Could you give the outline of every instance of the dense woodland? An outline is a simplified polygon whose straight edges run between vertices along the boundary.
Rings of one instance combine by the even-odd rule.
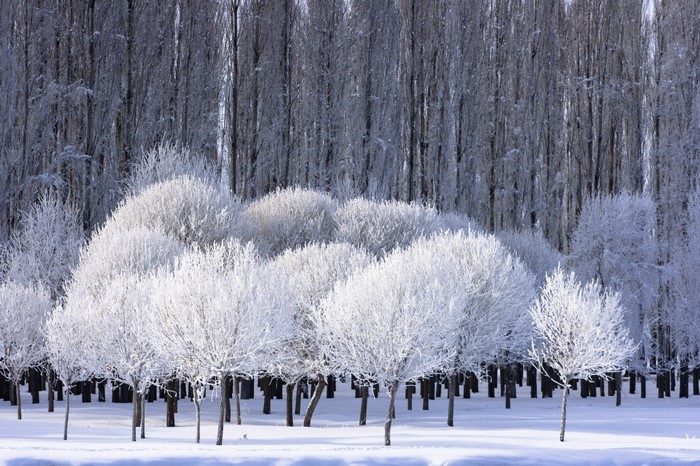
[[[625,328],[637,346],[625,365],[633,379],[656,373],[660,396],[669,393],[679,374],[686,397],[689,371],[696,366],[700,349],[698,281],[700,232],[700,4],[694,0],[661,1],[505,0],[232,0],[172,1],[157,5],[143,0],[27,0],[3,5],[0,17],[0,212],[1,271],[6,302],[25,302],[26,293],[36,297],[37,316],[58,302],[60,311],[91,306],[116,312],[143,293],[140,275],[176,274],[189,255],[191,274],[212,267],[234,281],[238,268],[215,263],[215,244],[230,263],[238,254],[253,273],[290,249],[313,244],[349,244],[369,255],[371,264],[353,280],[358,286],[380,267],[394,268],[385,289],[427,289],[428,277],[399,275],[407,262],[420,264],[422,241],[434,233],[463,231],[466,243],[494,238],[528,267],[536,290],[559,261],[582,281],[617,292]],[[496,348],[475,350],[481,359],[469,367],[431,367],[446,374],[480,373],[485,362],[504,367],[531,361],[505,339]],[[68,225],[75,214],[79,230],[56,239],[54,251],[40,251],[48,232],[36,222],[42,212],[65,212],[44,225]],[[312,366],[287,374],[276,367],[255,367],[281,379],[317,375],[320,385],[335,371]],[[186,371],[194,387],[248,371],[231,365],[212,375]],[[119,376],[116,362],[99,362],[136,391],[155,375]],[[157,252],[139,262],[118,253],[134,245]],[[96,374],[86,362],[65,380],[80,380]],[[419,374],[409,371],[382,381],[390,388]],[[293,218],[283,215],[307,203],[314,208]],[[340,290],[313,282],[325,299]],[[316,230],[302,234],[292,225],[301,219]],[[537,243],[553,262],[531,257]],[[152,315],[177,304],[162,302],[149,307]],[[127,271],[137,277],[132,285],[115,279]],[[49,277],[43,266],[60,250]],[[511,280],[501,277],[493,289],[506,290]],[[459,337],[474,342],[485,336],[480,333]],[[321,296],[307,297],[318,310]],[[96,299],[107,288],[112,300]],[[317,317],[313,325],[331,325]],[[306,192],[313,200],[294,198]],[[500,263],[496,251],[490,265]]]

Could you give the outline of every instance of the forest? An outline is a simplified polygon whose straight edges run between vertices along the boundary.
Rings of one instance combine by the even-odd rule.
[[[558,383],[609,377],[619,386],[623,374],[646,392],[646,379],[653,375],[661,397],[679,382],[684,397],[700,356],[698,273],[700,257],[700,6],[695,0],[627,0],[623,2],[583,0],[232,0],[170,1],[157,6],[145,0],[29,0],[3,5],[0,26],[0,261],[4,355],[0,361],[6,382],[23,383],[27,370],[53,362],[46,375],[67,385],[106,374],[140,391],[167,372],[188,378],[194,388],[211,381],[262,373],[296,383],[302,375],[323,385],[333,373],[353,373],[360,386],[382,382],[395,394],[397,384],[437,373],[458,378],[519,364],[549,374]],[[621,350],[593,369],[555,367],[547,346],[547,310],[555,309],[557,289],[581,300],[564,307],[580,310],[569,318],[569,336],[593,335],[591,327],[606,321],[615,340],[601,345]],[[176,309],[217,309],[201,317],[200,330],[241,332],[254,340],[217,349],[247,348],[245,355],[218,354],[218,371],[202,373],[198,362],[184,358],[212,348],[186,346],[217,339],[176,319]],[[122,366],[133,354],[133,339],[120,358],[117,335],[108,355],[79,345],[100,344],[74,329],[92,329],[87,335],[109,335],[116,319],[163,334],[135,337],[165,368],[139,360],[139,374]],[[403,329],[404,343],[426,357],[399,370],[394,356],[408,349],[397,342],[389,352],[377,336],[374,362],[354,351],[373,342],[346,338],[348,334],[370,337],[352,325],[374,321],[387,332]],[[313,341],[321,362],[278,349],[259,359],[256,344],[284,341],[294,328],[326,336]],[[7,349],[18,334],[39,346],[14,353]],[[75,356],[50,353],[51,348],[96,355],[75,365]],[[582,354],[602,343],[587,340],[576,347]],[[153,340],[172,342],[173,348],[149,348]],[[291,279],[301,269],[310,276]]]

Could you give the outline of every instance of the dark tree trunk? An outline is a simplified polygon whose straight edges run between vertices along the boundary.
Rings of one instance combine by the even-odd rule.
[[[40,388],[40,374],[39,370],[35,368],[31,368],[28,372],[27,376],[29,392],[31,393],[32,404],[36,404],[40,403],[40,398],[39,394]]]
[[[689,373],[687,365],[681,366],[679,376],[680,376],[679,385],[679,398],[689,398]]]
[[[318,403],[323,393],[326,384],[324,374],[317,374],[317,384],[312,397],[307,408],[306,414],[303,423],[303,427],[310,427],[313,414]]]
[[[54,389],[55,379],[55,374],[52,368],[48,366],[47,371],[47,380],[48,378],[47,385],[48,387],[47,396],[48,412],[52,413],[55,409],[55,393]]]
[[[640,375],[640,381],[641,391],[640,396],[642,399],[646,398],[647,390],[646,376],[642,375],[641,377]]]
[[[81,392],[82,400],[83,403],[91,403],[91,382],[89,379],[82,382],[82,388]]]
[[[221,390],[221,398],[217,431],[216,445],[221,446],[223,442],[223,434],[225,418],[225,407],[226,401],[228,397],[226,379],[228,376],[228,374],[222,374],[219,378]]]
[[[20,420],[22,419],[22,411],[21,394],[20,381],[18,378],[15,383],[15,394],[16,398],[17,414],[17,419]]]
[[[271,399],[273,395],[271,387],[271,378],[268,376],[264,376],[259,379],[260,383],[260,387],[263,393],[263,414],[269,415],[271,412]]]
[[[293,426],[293,407],[294,409],[293,403],[295,383],[288,382],[286,386],[286,426]]]
[[[413,396],[416,392],[416,387],[415,382],[411,382],[406,384],[406,392],[407,406],[407,410],[411,411],[413,407]]]
[[[229,395],[224,399],[225,407],[225,422],[230,424],[231,420],[231,396],[233,392],[232,381],[232,376],[227,376],[225,382],[227,386],[226,391]]]
[[[385,446],[391,446],[390,434],[391,430],[392,420],[395,414],[394,408],[396,395],[399,383],[400,381],[396,380],[389,383],[389,407],[386,419],[385,420],[385,425],[384,440]]]
[[[693,371],[693,395],[696,396],[700,395],[700,368],[696,367]]]
[[[361,386],[363,387],[359,387],[361,398],[361,405],[360,410],[359,425],[362,426],[366,425],[367,410],[368,406],[369,387],[365,386]]]
[[[305,379],[301,379],[296,385],[296,396],[294,414],[296,415],[300,415],[301,407],[301,402],[305,385],[306,383]]]
[[[234,375],[233,378],[233,397],[235,406],[236,414],[236,425],[241,425],[241,410],[240,401],[239,378]]]
[[[138,393],[139,385],[137,381],[132,379],[132,386],[133,390],[132,401],[132,442],[136,442],[136,429],[138,424],[140,420],[139,413],[139,402],[137,394]]]
[[[177,400],[178,400],[176,391],[177,389],[178,383],[176,379],[172,379],[167,382],[166,389],[166,427],[176,427],[175,416],[177,409]]]
[[[106,402],[106,395],[105,391],[106,385],[106,380],[102,379],[97,383],[98,401],[99,402]]]
[[[420,379],[421,386],[422,408],[424,410],[429,410],[430,391],[429,387],[431,383],[430,379],[426,378]]]
[[[537,369],[533,366],[529,366],[527,370],[528,385],[530,386],[530,394],[531,398],[537,398]]]
[[[448,394],[448,408],[447,425],[451,427],[454,425],[454,403],[456,387],[458,386],[457,374],[452,374],[449,377],[448,385],[449,383]]]
[[[616,372],[615,375],[615,385],[616,393],[615,391],[616,401],[616,406],[620,406],[621,404],[622,382],[622,372]]]
[[[64,422],[64,433],[63,437],[64,441],[67,440],[68,436],[68,427],[70,408],[70,388],[69,384],[66,388],[66,406]]]
[[[636,392],[636,372],[634,371],[630,371],[629,376],[629,393],[631,394],[635,394]]]
[[[140,436],[141,440],[146,438],[145,427],[145,422],[146,400],[147,398],[145,393],[140,393],[139,398],[141,403],[140,418],[140,425],[141,429]]]

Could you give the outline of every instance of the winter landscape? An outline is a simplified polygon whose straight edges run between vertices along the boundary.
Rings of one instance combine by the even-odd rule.
[[[418,402],[410,412],[402,396],[398,404],[391,448],[382,445],[382,424],[387,404],[386,393],[369,401],[367,426],[358,427],[359,405],[348,385],[340,385],[335,399],[321,399],[312,427],[302,427],[298,416],[293,427],[285,427],[283,401],[274,400],[271,415],[262,415],[262,399],[243,401],[243,425],[227,424],[223,446],[215,446],[217,401],[208,399],[203,402],[202,444],[194,444],[194,417],[192,401],[181,402],[177,418],[177,427],[165,427],[165,407],[162,401],[147,405],[147,439],[130,442],[130,406],[107,403],[75,404],[70,440],[62,441],[62,402],[57,402],[57,413],[47,414],[45,402],[27,406],[24,419],[18,422],[9,406],[3,406],[0,412],[0,461],[11,465],[62,464],[149,465],[184,464],[323,465],[327,464],[430,465],[495,464],[544,465],[700,465],[700,429],[697,421],[698,399],[654,398],[642,400],[637,396],[625,395],[621,407],[616,407],[612,397],[581,398],[575,391],[571,399],[569,430],[566,443],[558,442],[559,399],[530,399],[522,388],[510,410],[505,410],[501,397],[490,399],[482,393],[458,400],[454,428],[446,425],[446,399],[431,400],[429,411],[422,411]]]
[[[0,17],[0,461],[12,464],[700,464],[697,416],[700,400],[700,16],[698,0],[632,0],[624,2],[581,0],[170,0],[25,0],[3,2]]]

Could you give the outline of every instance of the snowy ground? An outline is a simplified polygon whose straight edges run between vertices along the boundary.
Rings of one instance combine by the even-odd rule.
[[[243,426],[226,424],[223,447],[214,446],[218,400],[207,399],[203,404],[202,444],[194,444],[193,405],[188,401],[180,401],[176,428],[164,428],[165,405],[162,401],[147,405],[147,439],[130,442],[130,405],[106,403],[83,404],[74,396],[68,442],[62,440],[63,402],[57,402],[55,413],[47,413],[45,398],[37,406],[24,394],[24,420],[16,421],[16,408],[0,401],[0,462],[13,466],[43,464],[169,465],[174,464],[318,465],[335,464],[423,465],[444,464],[558,464],[639,465],[700,464],[700,397],[689,398],[641,399],[626,393],[621,407],[615,407],[612,397],[581,399],[576,391],[570,399],[566,443],[558,440],[560,399],[530,399],[524,387],[510,410],[504,410],[502,398],[489,399],[481,392],[469,400],[457,399],[455,427],[446,427],[446,402],[445,398],[432,401],[429,412],[421,410],[420,400],[414,400],[414,411],[407,411],[405,399],[400,398],[392,433],[392,447],[383,447],[383,418],[387,404],[386,394],[369,401],[368,426],[357,427],[359,403],[345,384],[340,384],[335,399],[322,398],[310,428],[301,427],[301,417],[295,418],[296,427],[284,427],[284,401],[274,399],[272,415],[262,415],[262,397],[243,402]]]

